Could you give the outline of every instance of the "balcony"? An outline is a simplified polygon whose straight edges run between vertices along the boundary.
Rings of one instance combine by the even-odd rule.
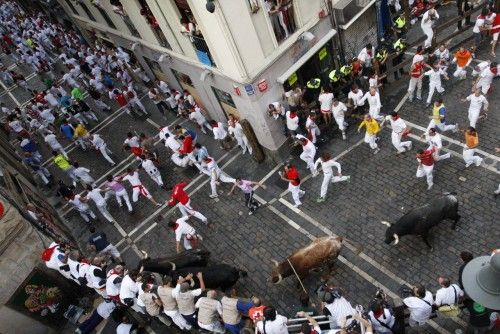
[[[204,36],[198,35],[200,36],[191,36],[190,38],[193,45],[196,53],[200,62],[208,66],[215,67],[216,67],[216,65],[211,55],[207,44],[203,37]]]
[[[150,27],[158,42],[162,46],[166,48],[171,49],[171,47],[168,42],[163,32],[160,27],[158,22],[156,18],[151,11],[149,6],[145,0],[138,0],[141,7],[140,13],[144,18]]]
[[[287,39],[296,30],[297,26],[296,26],[293,2],[292,0],[266,0],[265,3],[266,7],[276,39],[280,43]]]

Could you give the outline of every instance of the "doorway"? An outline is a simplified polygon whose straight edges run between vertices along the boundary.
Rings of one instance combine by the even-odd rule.
[[[232,115],[239,119],[240,117],[239,113],[233,100],[230,94],[221,90],[218,89],[212,86],[212,89],[220,105],[223,110],[227,120],[230,114],[231,115]]]

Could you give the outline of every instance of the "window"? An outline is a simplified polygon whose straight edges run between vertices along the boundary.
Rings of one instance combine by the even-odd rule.
[[[212,87],[212,89],[217,98],[220,103],[224,103],[234,108],[236,108],[236,106],[230,94],[214,87]]]
[[[141,37],[135,26],[132,22],[129,16],[128,15],[122,17],[124,22],[127,26],[131,34],[136,37],[141,38]]]
[[[149,25],[160,45],[169,49],[171,48],[166,38],[150,8],[146,1],[147,0],[138,0],[141,7],[140,13],[144,18]]]
[[[294,16],[293,0],[265,0],[265,6],[267,11],[270,18],[274,33],[278,43],[280,43],[289,37],[296,30],[295,15]]]
[[[181,84],[182,85],[186,85],[194,88],[194,86],[189,76],[181,72],[179,72],[173,69],[171,69],[172,72],[176,78]]]
[[[178,9],[181,14],[180,23],[180,29],[182,34],[191,41],[200,62],[208,66],[217,67],[211,55],[210,51],[206,42],[203,36],[196,23],[196,21],[188,5],[186,0],[175,0],[175,5],[176,3]]]
[[[72,0],[65,0],[65,1],[67,5],[72,11],[75,15],[79,15],[79,13],[74,6],[71,1]]]
[[[79,2],[79,4],[85,12],[89,19],[93,20],[91,21],[96,21],[96,20],[92,13],[87,6],[83,2]]]
[[[100,8],[101,7],[96,7],[99,11],[102,16],[106,22],[111,28],[116,29],[116,27],[111,19],[104,9]]]

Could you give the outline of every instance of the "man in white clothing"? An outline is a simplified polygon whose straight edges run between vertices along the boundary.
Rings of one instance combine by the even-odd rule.
[[[137,202],[140,194],[150,200],[153,204],[157,206],[161,206],[161,204],[157,202],[143,185],[139,177],[139,172],[131,167],[127,168],[127,173],[120,178],[125,181],[129,181],[129,182],[133,189],[132,198],[133,202]]]
[[[438,282],[441,287],[436,293],[435,298],[435,305],[439,307],[443,305],[458,305],[464,294],[463,290],[456,284],[451,284],[450,279],[446,277],[439,277]]]
[[[109,223],[114,223],[114,219],[109,212],[107,208],[106,201],[105,197],[100,194],[105,191],[104,190],[91,186],[93,185],[88,185],[87,188],[88,193],[84,201],[88,201],[88,199],[92,199],[94,202],[99,211],[106,219]]]
[[[320,103],[320,111],[326,124],[328,125],[331,121],[331,111],[332,103],[334,96],[335,95],[331,92],[329,87],[323,87],[323,92],[319,95],[318,100]]]
[[[219,184],[218,180],[219,180],[225,183],[234,183],[235,179],[229,176],[220,169],[216,162],[214,158],[207,156],[203,158],[201,166],[208,171],[210,178],[211,194],[208,196],[211,198],[217,198],[218,194],[216,186]]]
[[[168,224],[169,227],[172,228],[175,234],[176,245],[176,249],[177,253],[181,253],[181,241],[183,241],[183,245],[185,250],[189,250],[197,247],[198,241],[203,239],[190,224],[186,223],[190,216],[185,216],[174,220],[170,220]]]
[[[345,104],[334,98],[333,102],[331,111],[332,109],[333,116],[342,134],[342,139],[346,141],[346,135],[345,130],[348,124],[345,121],[345,113],[347,110],[347,108]]]
[[[90,175],[90,171],[88,168],[82,167],[80,166],[78,162],[74,161],[72,164],[75,169],[74,168],[73,174],[83,183],[84,187],[88,186],[89,185],[96,186],[96,184],[94,178]]]
[[[249,154],[253,154],[253,148],[249,144],[248,140],[238,119],[232,115],[229,115],[228,126],[228,133],[235,138],[238,145],[239,146],[240,146],[242,150],[242,154],[245,154],[248,150]]]
[[[433,28],[434,22],[438,20],[439,19],[439,15],[435,9],[431,8],[423,14],[421,24],[421,28],[423,32],[427,37],[424,43],[424,48],[429,48],[432,44],[432,40],[434,35]]]
[[[468,110],[469,126],[475,128],[476,128],[476,124],[480,113],[483,108],[487,113],[489,104],[485,96],[481,94],[480,89],[476,89],[474,93],[470,95],[465,99],[460,100],[463,102],[470,101],[470,105]]]
[[[414,295],[403,299],[403,303],[407,306],[410,312],[409,325],[413,327],[425,324],[429,319],[432,313],[432,309],[433,299],[432,293],[426,290],[424,286],[418,285],[412,289]]]
[[[44,141],[49,145],[52,150],[60,153],[67,159],[69,159],[67,153],[57,139],[56,135],[51,132],[50,132],[44,137]]]
[[[359,104],[364,104],[365,101],[368,101],[369,107],[369,113],[372,118],[378,121],[379,121],[383,120],[383,116],[380,115],[381,104],[380,100],[380,96],[376,89],[376,88],[373,87],[369,89],[369,91],[359,100]]]
[[[401,142],[401,139],[407,128],[406,124],[399,116],[398,112],[391,112],[391,115],[386,116],[385,120],[382,122],[381,127],[386,121],[390,121],[391,127],[392,129],[391,138],[393,146],[397,149],[398,153],[399,154],[403,153],[412,149],[412,141],[407,141]]]
[[[348,103],[356,112],[360,113],[363,111],[365,102],[361,102],[362,97],[364,96],[363,92],[358,86],[354,84],[348,94]]]
[[[309,140],[303,136],[301,135],[297,135],[298,142],[302,147],[303,151],[300,156],[300,159],[307,163],[307,167],[311,172],[312,176],[315,177],[318,173],[315,166],[314,160],[316,153],[316,148],[314,144]]]
[[[83,200],[82,196],[77,194],[72,197],[74,198],[70,198],[69,201],[77,210],[86,223],[90,222],[89,216],[93,219],[97,218],[93,211],[92,211],[87,203]]]
[[[108,155],[113,153],[107,148],[107,144],[104,141],[99,135],[95,134],[91,134],[90,136],[90,140],[95,149],[101,152],[102,156],[110,163],[112,167],[116,165],[116,163],[111,159],[112,158]]]
[[[316,144],[318,137],[321,133],[321,132],[316,122],[316,113],[313,109],[313,111],[311,111],[306,121],[305,125],[307,132],[307,137],[310,138],[313,144]]]
[[[452,154],[448,153],[447,153],[443,155],[439,155],[440,151],[442,148],[442,139],[440,134],[436,132],[436,128],[430,128],[428,131],[421,135],[421,138],[425,138],[429,145],[428,149],[432,149],[434,146],[435,150],[433,156],[434,157],[434,161],[438,161],[450,158]]]
[[[218,122],[214,120],[211,124],[213,133],[214,135],[214,139],[220,143],[220,145],[221,149],[226,150],[231,148],[231,143],[230,136],[229,138],[227,132],[225,129],[223,123],[219,122]]]
[[[428,131],[432,128],[437,128],[442,132],[449,131],[458,132],[458,124],[450,125],[446,125],[446,108],[441,97],[434,102],[431,119],[428,126],[426,131]]]
[[[212,127],[206,119],[202,112],[201,108],[197,106],[195,106],[195,108],[189,114],[189,119],[195,121],[199,127],[201,129],[202,133],[207,134],[206,130],[211,131],[213,131]]]
[[[432,69],[425,72],[424,75],[429,76],[429,92],[428,94],[426,107],[430,106],[433,94],[436,89],[441,95],[444,91],[444,87],[443,89],[441,81],[441,76],[443,76],[445,80],[449,80],[448,76],[447,76],[446,72],[437,65],[434,65]]]
[[[478,77],[473,86],[477,89],[481,89],[482,94],[485,95],[489,92],[492,82],[494,77],[498,76],[498,70],[497,66],[498,66],[496,62],[492,62],[489,66],[486,67],[480,72]]]
[[[338,182],[347,181],[350,179],[350,176],[343,176],[341,173],[341,165],[336,161],[332,158],[331,154],[327,152],[322,152],[320,158],[316,159],[315,166],[315,170],[321,163],[321,166],[324,176],[321,186],[320,197],[315,200],[319,203],[325,201],[329,183],[334,183]],[[332,166],[333,167],[337,168],[337,173],[334,175]]]
[[[152,160],[151,159],[147,159],[145,155],[142,155],[139,157],[141,161],[141,166],[155,183],[157,183],[160,187],[164,187],[163,180],[162,182],[162,177],[159,171]]]
[[[297,131],[299,127],[299,118],[296,112],[297,111],[292,111],[288,110],[290,111],[286,111],[285,116],[286,122],[286,126],[291,136],[294,137],[297,133]]]

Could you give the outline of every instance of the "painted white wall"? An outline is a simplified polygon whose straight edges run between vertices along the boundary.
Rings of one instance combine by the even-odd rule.
[[[140,14],[140,7],[139,3],[135,0],[128,0],[122,2],[122,4],[131,21],[132,21],[136,29],[140,33],[141,38],[151,43],[159,45],[158,41],[145,17]]]

